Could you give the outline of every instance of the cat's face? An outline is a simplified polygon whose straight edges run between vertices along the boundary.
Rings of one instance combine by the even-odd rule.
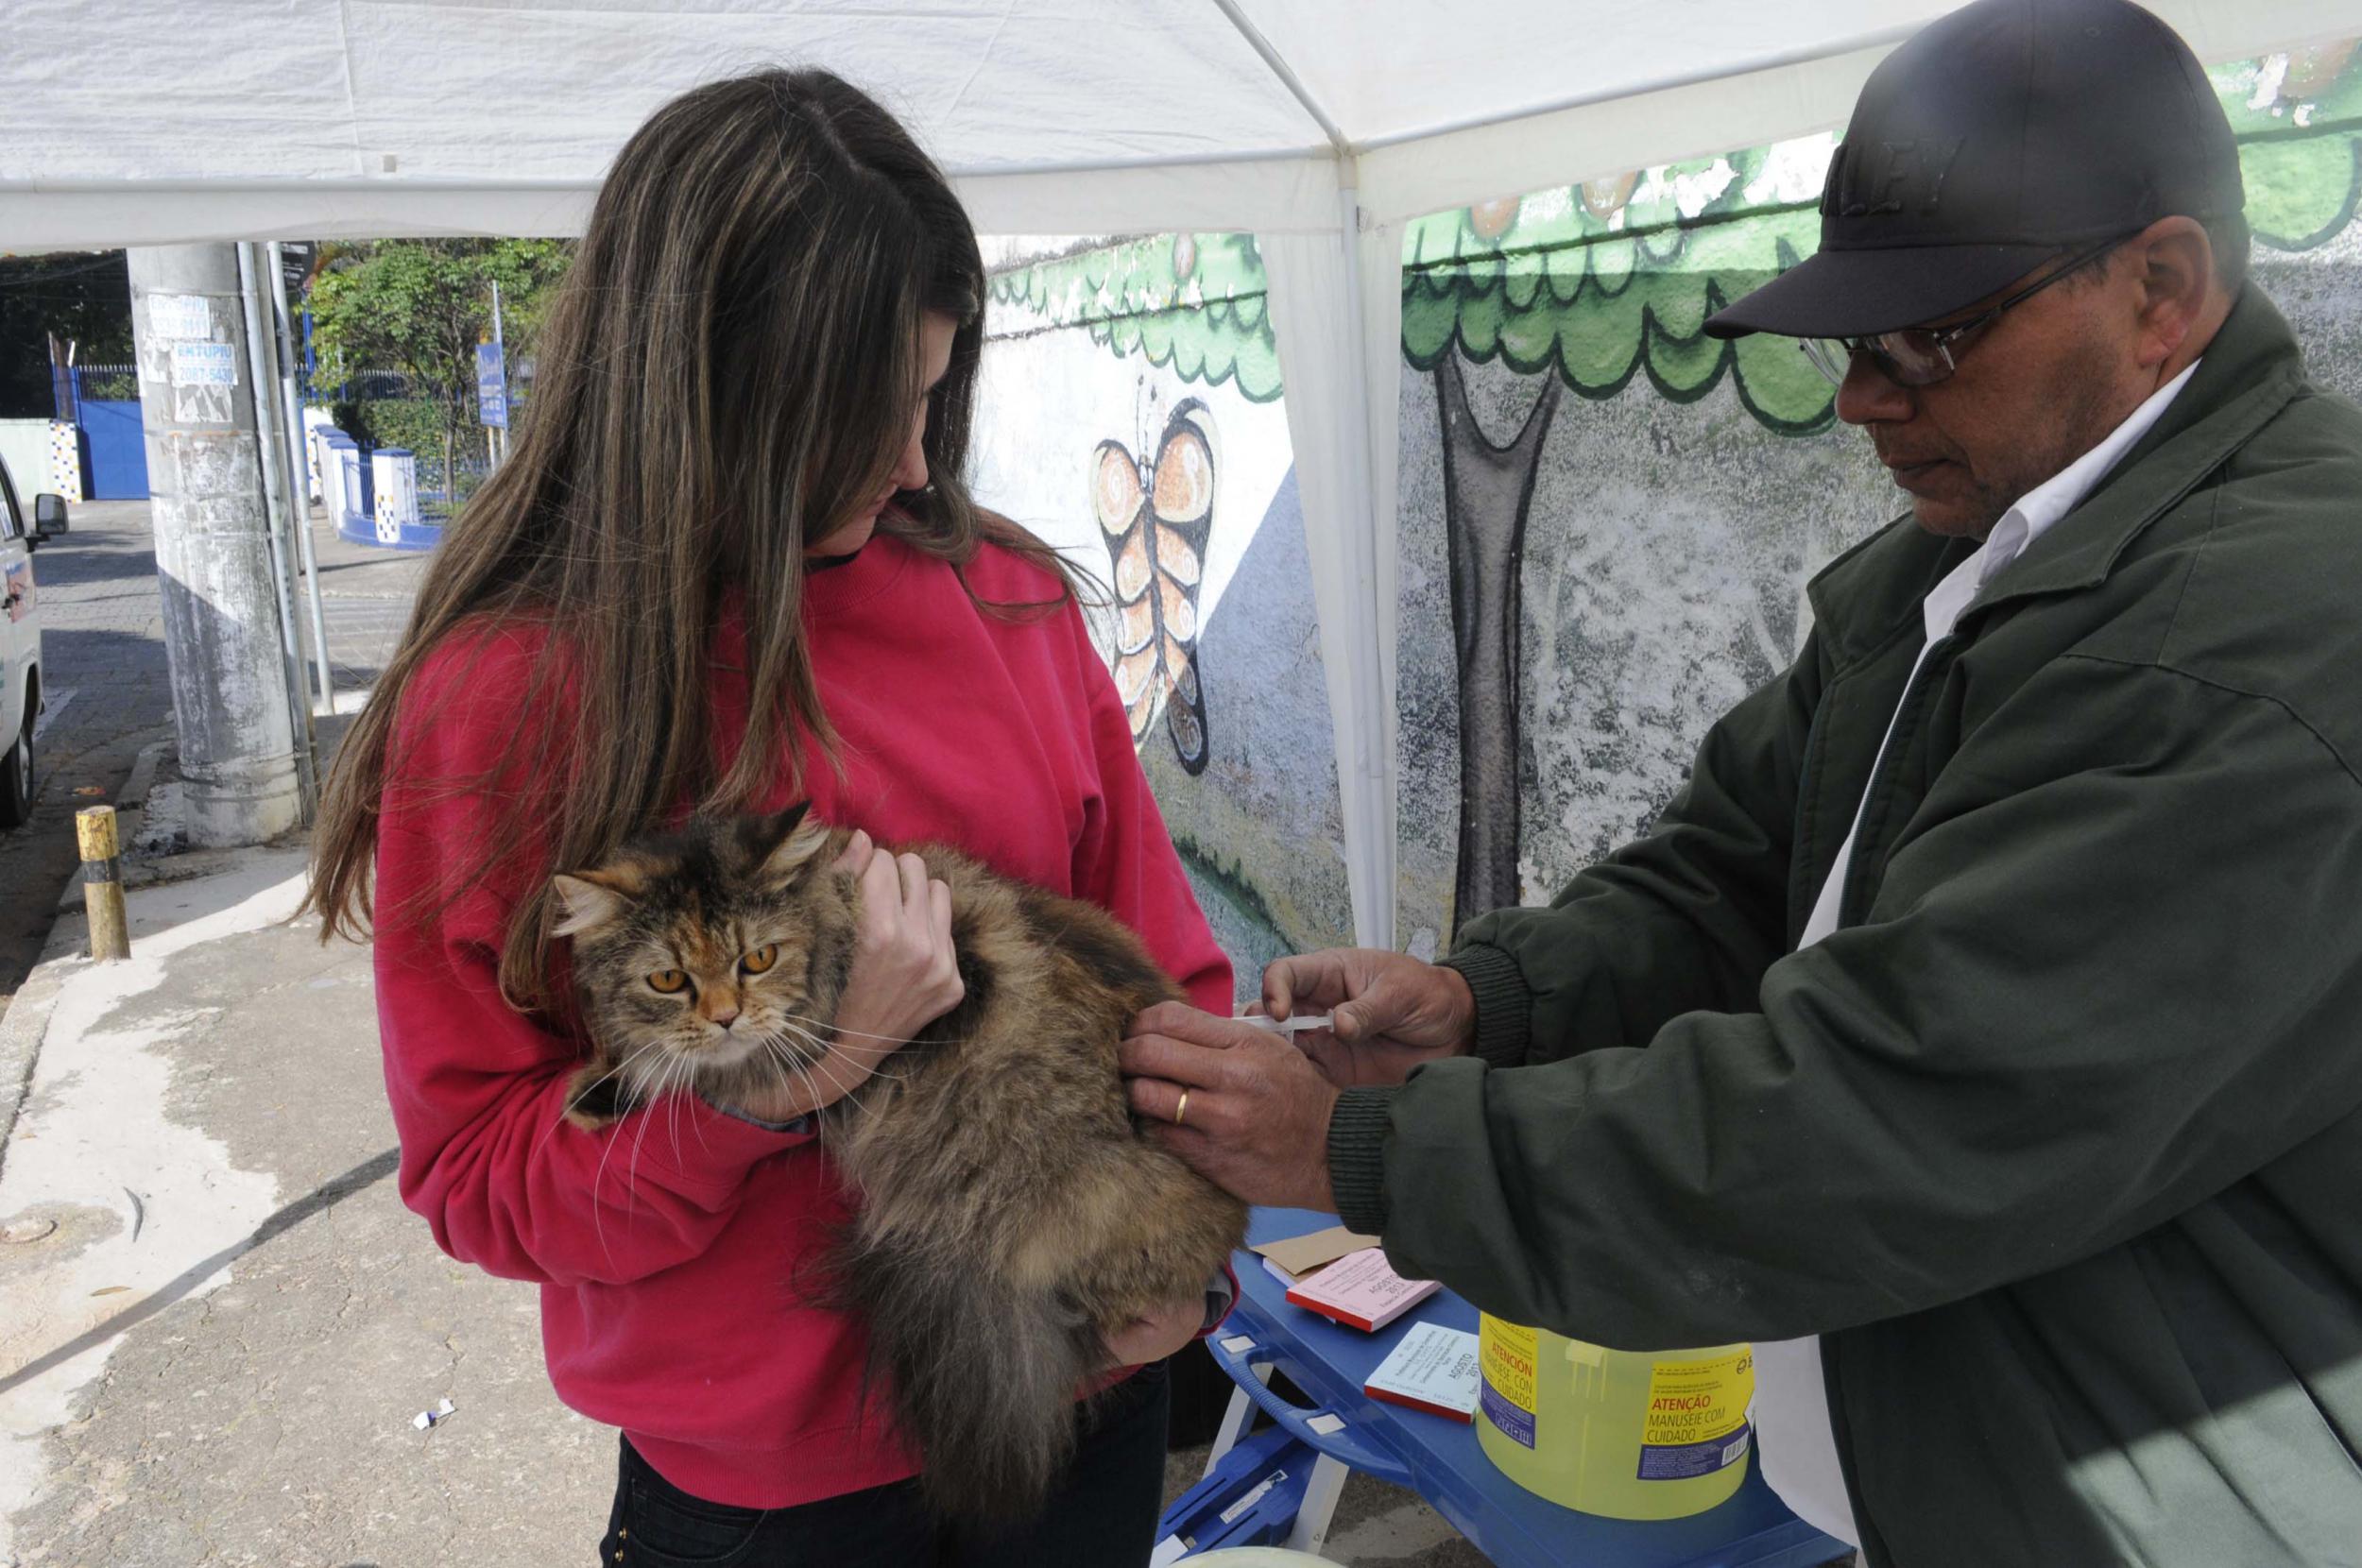
[[[789,1077],[813,1068],[827,1053],[821,1031],[832,1014],[850,932],[849,915],[823,856],[830,835],[798,810],[774,817],[693,825],[679,835],[639,842],[605,865],[555,879],[562,915],[556,933],[572,937],[573,971],[600,1052],[636,1099],[733,1073]]]

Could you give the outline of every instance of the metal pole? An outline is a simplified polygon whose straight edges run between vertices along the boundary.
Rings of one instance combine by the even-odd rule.
[[[272,569],[304,824],[311,823],[317,801],[317,779],[310,722],[312,706],[293,597],[293,511],[284,478],[287,474],[277,377],[271,356],[267,311],[260,276],[261,246],[241,241],[237,252],[247,351],[253,387],[252,401],[262,465]]]
[[[334,685],[325,628],[321,591],[308,503],[308,472],[302,461],[303,425],[293,355],[294,336],[279,243],[273,241],[269,247],[282,360],[282,380],[291,437],[290,457],[298,503],[296,511],[303,525],[298,529],[299,554],[306,583],[309,617],[317,669],[316,691],[333,715]]]
[[[115,809],[110,805],[85,809],[77,813],[77,840],[82,865],[85,905],[92,958],[102,962],[128,959],[130,954],[119,858],[118,828]]]
[[[160,587],[191,844],[199,848],[228,847],[266,842],[297,826],[303,812],[282,656],[271,623],[275,605],[254,415],[252,376],[239,374],[240,297],[236,251],[228,244],[131,247],[128,256]]]
[[[503,397],[504,424],[499,428],[495,464],[505,460],[507,452],[508,384],[506,367],[500,285],[496,280],[492,280],[492,329],[494,345],[502,350],[500,358]]]

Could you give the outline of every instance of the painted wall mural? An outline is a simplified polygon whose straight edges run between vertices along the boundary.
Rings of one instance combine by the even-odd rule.
[[[991,280],[990,301],[1002,309],[1002,335],[1033,331],[1078,332],[1120,357],[1137,356],[1152,366],[1171,370],[1179,383],[1233,387],[1249,401],[1268,404],[1282,395],[1276,347],[1268,322],[1263,265],[1252,236],[1240,233],[1180,233],[1076,246],[1063,254],[1032,255],[1023,247],[1005,248]]]
[[[1197,662],[1198,598],[1214,506],[1217,442],[1212,416],[1202,401],[1190,397],[1174,407],[1152,458],[1136,457],[1120,440],[1102,440],[1093,453],[1092,510],[1107,541],[1115,599],[1114,678],[1129,711],[1135,744],[1144,741],[1161,708],[1178,762],[1191,776],[1204,773],[1207,758],[1207,712]]]
[[[1899,514],[1898,495],[1858,435],[1835,424],[1830,388],[1786,339],[1707,339],[1705,317],[1811,251],[1830,135],[1644,170],[1432,215],[1405,235],[1399,512],[1400,937],[1413,952],[1436,952],[1465,915],[1546,897],[1578,869],[1647,827],[1683,780],[1705,726],[1792,658],[1809,622],[1802,585],[1827,558]],[[1162,808],[1243,980],[1269,956],[1350,936],[1328,718],[1259,254],[1245,234],[1184,234],[998,246],[978,473],[982,494],[1114,580],[1102,637]],[[2241,141],[2259,283],[2292,318],[2322,381],[2362,394],[2362,63],[2352,42],[2222,66],[2211,74]]]
[[[1682,780],[1704,726],[1790,658],[1806,625],[1801,586],[1823,560],[1902,510],[1857,434],[1834,429],[1833,391],[1787,339],[1709,339],[1704,318],[1811,251],[1818,234],[1817,196],[1836,138],[1823,136],[1647,170],[1429,216],[1406,238],[1403,332],[1408,377],[1401,409],[1403,831],[1399,929],[1444,946],[1459,922],[1492,907],[1544,898],[1578,868],[1645,828]],[[2280,297],[2277,259],[2317,249],[2348,229],[2361,190],[2362,77],[2352,42],[2220,68],[2212,76],[2239,137],[2264,287]]]
[[[1261,966],[1283,953],[1351,940],[1337,773],[1276,357],[1264,312],[1262,267],[1250,236],[1181,234],[1130,240],[997,242],[987,254],[994,270],[974,477],[980,497],[1056,545],[1107,588],[1094,622],[1161,810],[1217,935],[1238,967],[1242,999],[1258,990]]]

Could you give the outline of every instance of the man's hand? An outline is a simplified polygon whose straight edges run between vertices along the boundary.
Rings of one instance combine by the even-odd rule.
[[[1262,1006],[1272,1016],[1285,1018],[1298,1013],[1334,1012],[1334,1031],[1299,1033],[1296,1041],[1329,1081],[1340,1087],[1397,1084],[1420,1063],[1471,1051],[1475,1036],[1475,1003],[1467,980],[1455,970],[1384,949],[1334,949],[1276,961],[1264,972]]]
[[[1140,1014],[1119,1054],[1133,1108],[1151,1123],[1159,1141],[1210,1180],[1246,1202],[1335,1212],[1326,1157],[1326,1129],[1339,1092],[1297,1048],[1265,1031],[1177,1003],[1165,1003]]]

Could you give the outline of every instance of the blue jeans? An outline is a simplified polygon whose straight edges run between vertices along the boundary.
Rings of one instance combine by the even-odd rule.
[[[624,1440],[617,1492],[598,1559],[602,1568],[1141,1568],[1153,1550],[1162,1490],[1170,1390],[1167,1366],[1158,1362],[1077,1409],[1081,1428],[1076,1457],[1039,1519],[995,1532],[948,1522],[929,1509],[914,1479],[779,1509],[751,1509],[709,1502],[674,1488]]]

